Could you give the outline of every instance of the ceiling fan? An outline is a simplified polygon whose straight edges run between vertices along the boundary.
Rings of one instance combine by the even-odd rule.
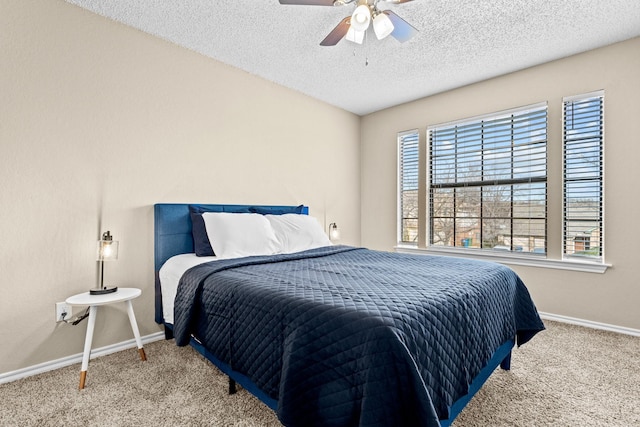
[[[345,17],[325,38],[319,45],[324,46],[334,46],[344,38],[355,43],[362,44],[367,29],[372,26],[377,38],[381,40],[390,35],[401,42],[405,42],[414,36],[419,31],[390,10],[378,10],[378,3],[402,4],[414,0],[279,0],[280,4],[287,5],[341,6],[351,4],[356,4],[354,12],[349,16]]]

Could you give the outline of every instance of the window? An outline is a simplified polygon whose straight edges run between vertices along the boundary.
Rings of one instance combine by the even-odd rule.
[[[429,245],[436,246],[471,248],[495,251],[526,252],[532,254],[546,254],[546,195],[547,185],[546,156],[547,134],[547,107],[545,103],[462,121],[435,126],[428,128],[429,150]]]
[[[419,134],[417,130],[400,133],[398,137],[398,186],[399,202],[398,200],[399,213],[398,242],[402,244],[417,244],[418,238],[418,196],[419,164]]]
[[[603,140],[604,133],[603,100],[604,93],[602,91],[563,99],[563,254],[565,258],[579,257],[596,262],[603,262]]]

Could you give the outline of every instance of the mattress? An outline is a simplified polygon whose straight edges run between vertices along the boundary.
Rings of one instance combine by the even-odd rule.
[[[205,263],[214,261],[218,258],[214,256],[199,257],[192,253],[188,253],[174,256],[167,260],[159,270],[160,283],[162,290],[162,296],[163,318],[166,323],[173,324],[174,318],[174,303],[179,281],[185,272],[194,266]]]

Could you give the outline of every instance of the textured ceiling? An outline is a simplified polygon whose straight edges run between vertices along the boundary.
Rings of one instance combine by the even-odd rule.
[[[378,42],[371,29],[363,46],[343,40],[335,47],[322,47],[318,44],[342,19],[352,13],[354,5],[335,7],[282,5],[274,0],[66,0],[81,7],[313,97],[357,114],[362,115],[402,103],[634,37],[640,36],[640,0],[418,0],[398,5],[381,2],[378,9],[391,9],[420,31],[416,37],[402,44],[390,37]]]

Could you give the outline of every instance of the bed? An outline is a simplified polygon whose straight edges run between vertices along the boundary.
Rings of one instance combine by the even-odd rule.
[[[279,221],[288,217],[309,215],[307,206],[290,206],[156,204],[155,211],[156,322],[164,325],[168,338],[175,337],[177,345],[191,345],[230,378],[230,392],[235,381],[275,411],[285,426],[449,426],[497,367],[509,369],[512,347],[526,343],[544,327],[524,284],[512,270],[496,264],[448,257],[398,254],[330,244],[299,251],[243,257],[217,257],[213,261],[192,255],[201,243],[193,228],[203,228],[198,213],[208,220],[237,212]],[[178,267],[168,275],[168,265]]]

